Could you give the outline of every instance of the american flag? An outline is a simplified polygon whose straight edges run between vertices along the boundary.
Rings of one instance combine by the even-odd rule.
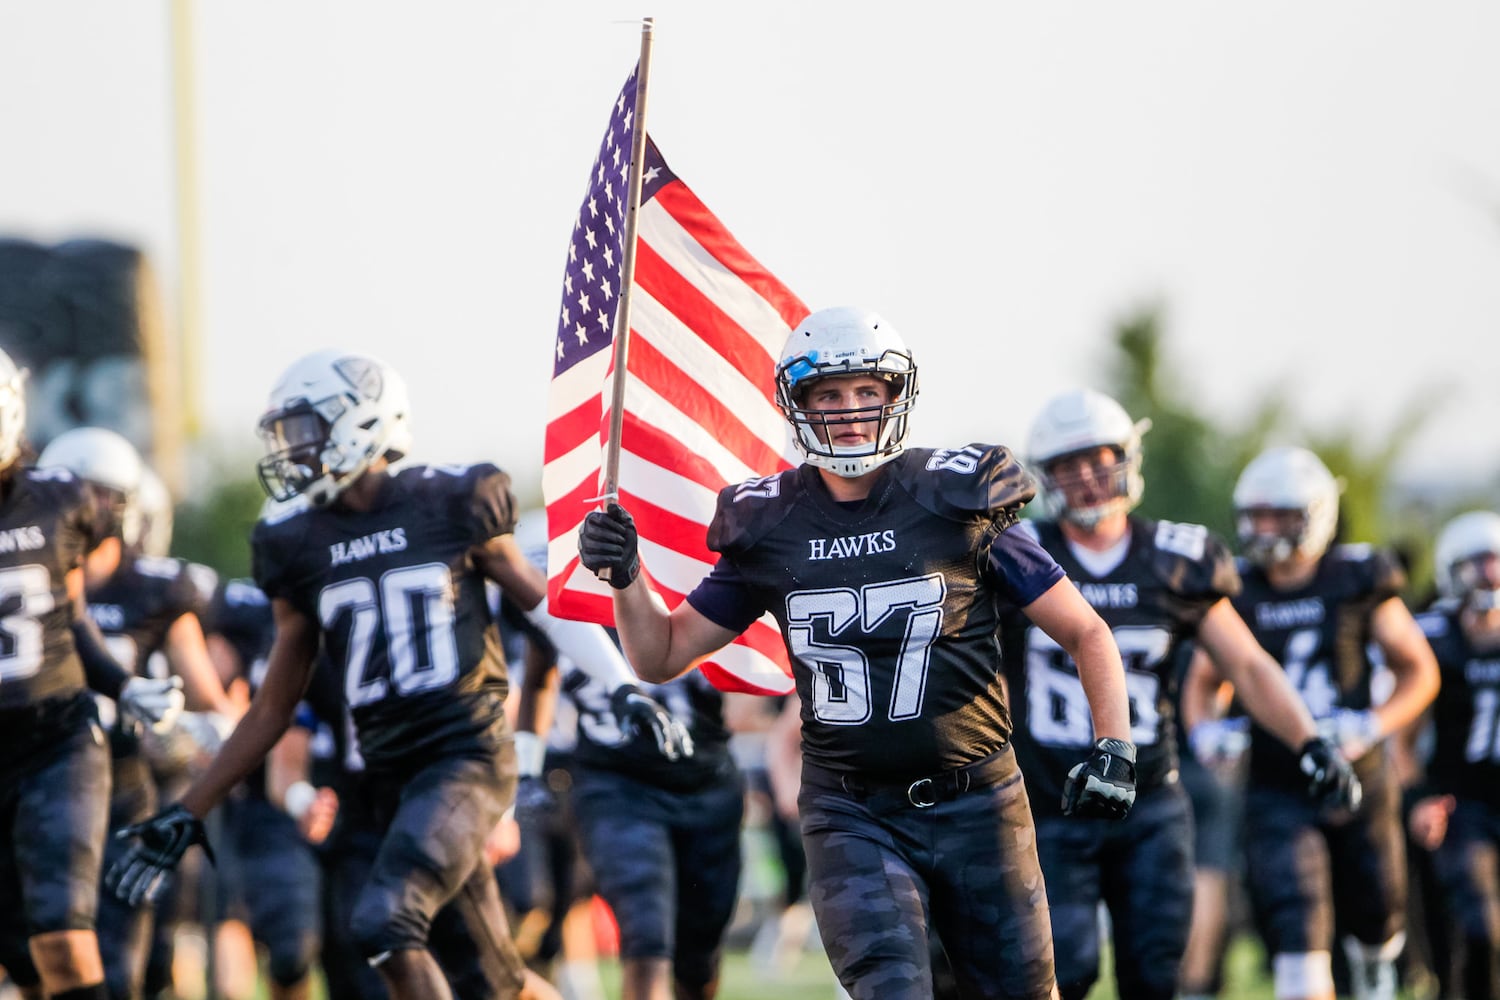
[[[640,203],[618,488],[620,502],[635,517],[646,576],[669,607],[674,607],[711,568],[716,557],[705,544],[718,490],[724,485],[786,469],[798,461],[784,418],[774,404],[773,366],[790,331],[809,312],[802,302],[750,256],[716,218],[671,171],[648,136]],[[610,589],[579,565],[576,532],[602,490],[602,452],[608,436],[613,323],[619,300],[637,76],[633,71],[616,102],[569,242],[550,389],[543,484],[548,524],[549,609],[559,616],[613,625]],[[701,667],[720,689],[781,694],[791,688],[786,649],[769,614]]]

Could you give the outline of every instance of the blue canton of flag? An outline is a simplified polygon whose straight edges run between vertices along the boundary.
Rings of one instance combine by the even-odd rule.
[[[632,72],[614,105],[609,124],[591,172],[588,189],[574,225],[568,252],[555,348],[554,377],[611,345],[620,292],[637,78],[639,74]],[[653,145],[647,149],[642,201],[672,177]]]

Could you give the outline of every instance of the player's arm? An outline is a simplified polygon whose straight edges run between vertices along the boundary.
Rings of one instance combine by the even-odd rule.
[[[1223,678],[1233,685],[1236,696],[1254,721],[1275,736],[1294,752],[1299,752],[1318,735],[1314,720],[1280,664],[1264,649],[1227,598],[1220,598],[1211,607],[1200,623],[1198,638],[1202,648],[1213,660]]]
[[[1131,741],[1129,710],[1122,660],[1112,632],[1070,580],[1062,579],[1021,609],[1028,618],[1057,642],[1073,658],[1089,704],[1096,737]]]
[[[117,701],[121,712],[161,731],[168,729],[182,710],[184,700],[178,679],[158,679],[135,676],[108,651],[102,633],[87,612],[83,570],[79,566],[65,575],[66,592],[73,609],[72,636],[89,688]]]
[[[301,724],[291,726],[274,745],[266,760],[266,794],[268,800],[288,814],[297,822],[300,832],[309,843],[318,844],[325,840],[332,828],[338,810],[338,796],[332,788],[314,786],[310,783],[312,730]]]
[[[1373,709],[1375,739],[1410,729],[1434,700],[1440,687],[1440,670],[1430,644],[1419,624],[1399,597],[1391,596],[1376,607],[1371,618],[1371,635],[1384,654],[1387,667],[1391,670],[1395,683],[1389,699]]]
[[[253,698],[250,706],[214,760],[182,797],[180,804],[200,819],[263,760],[291,723],[312,671],[320,636],[318,624],[280,597],[272,601],[275,626],[275,640],[269,656],[265,680]]]
[[[801,741],[802,722],[800,698],[794,689],[787,697],[780,713],[767,733],[765,753],[767,773],[774,806],[784,819],[795,822],[799,814],[798,800],[800,789],[802,760]]]
[[[1201,723],[1215,721],[1220,717],[1225,692],[1233,692],[1217,669],[1211,657],[1200,647],[1194,649],[1190,662],[1181,682],[1179,698],[1183,731],[1190,733]]]
[[[739,633],[712,622],[685,600],[669,613],[639,576],[638,538],[633,519],[619,504],[611,504],[606,512],[593,512],[586,518],[579,540],[581,562],[589,570],[604,575],[612,587],[616,626],[629,661],[642,679],[657,683],[666,682],[686,672],[700,660],[731,642]]]
[[[189,612],[181,615],[171,624],[165,637],[164,648],[172,672],[183,679],[188,708],[194,711],[211,711],[230,718],[239,714],[219,678],[209,654],[201,623],[196,614]]]

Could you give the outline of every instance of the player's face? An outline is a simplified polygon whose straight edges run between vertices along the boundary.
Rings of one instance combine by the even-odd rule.
[[[1299,509],[1290,509],[1266,507],[1255,507],[1247,510],[1243,516],[1248,516],[1255,536],[1265,539],[1286,539],[1294,542],[1302,537],[1307,528],[1307,518],[1305,512]]]
[[[1048,466],[1047,471],[1053,482],[1063,490],[1067,506],[1076,509],[1085,509],[1105,503],[1121,495],[1123,476],[1126,467],[1118,450],[1108,445],[1063,455]]]
[[[879,433],[882,408],[891,401],[891,387],[885,380],[869,375],[843,375],[821,378],[806,389],[805,408],[825,414],[824,420],[814,426],[820,442],[842,447],[864,447],[875,442]]]
[[[1454,575],[1468,590],[1500,590],[1500,555],[1486,552],[1456,563],[1453,568]]]

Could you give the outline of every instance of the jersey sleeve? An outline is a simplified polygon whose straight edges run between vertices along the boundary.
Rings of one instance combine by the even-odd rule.
[[[1394,552],[1388,549],[1375,548],[1371,551],[1364,563],[1370,579],[1370,592],[1379,601],[1401,596],[1407,584],[1407,573]]]
[[[476,545],[497,536],[513,533],[516,523],[516,506],[509,475],[491,464],[482,463],[472,467],[464,478],[463,509],[459,512],[471,529]]]
[[[1211,604],[1222,598],[1233,598],[1239,594],[1243,585],[1231,551],[1221,539],[1202,525],[1158,520],[1154,525],[1153,550],[1158,572],[1172,592],[1183,598]]]
[[[251,542],[252,554],[252,574],[256,584],[268,598],[292,599],[291,563],[295,548],[295,541],[285,527],[286,522],[261,521],[256,524],[252,532]]]
[[[738,634],[744,632],[768,610],[761,605],[730,557],[724,557],[718,561],[709,575],[702,580],[685,599],[689,604],[711,622]]]
[[[1024,530],[1014,529],[1002,531],[990,545],[985,566],[985,575],[1004,601],[1014,606],[1024,608],[1065,577],[1064,571],[1041,545],[1034,533]]]

